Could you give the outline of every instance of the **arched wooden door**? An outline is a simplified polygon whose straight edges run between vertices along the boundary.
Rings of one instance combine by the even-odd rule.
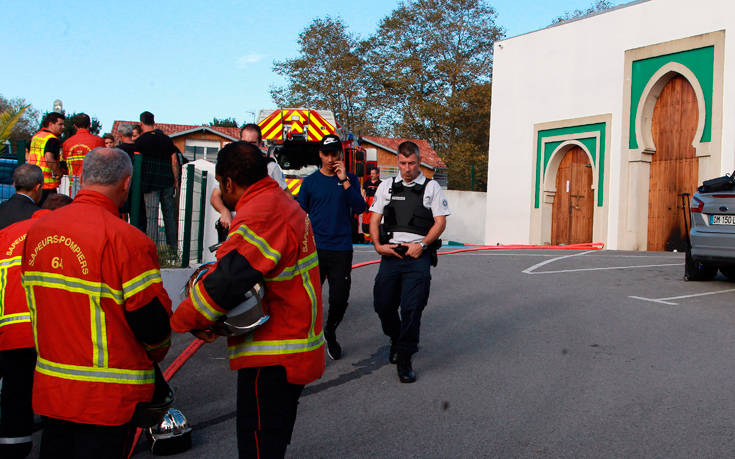
[[[553,205],[551,238],[553,245],[585,243],[592,242],[594,199],[594,192],[592,188],[592,167],[586,153],[579,147],[575,146],[565,154],[558,168],[556,182],[556,192]]]
[[[648,236],[647,250],[652,251],[685,250],[685,232],[683,211],[680,194],[686,192],[692,194],[696,191],[698,180],[698,162],[695,149],[692,145],[697,128],[698,118],[698,107],[695,92],[687,80],[681,76],[675,76],[663,89],[655,105],[652,121],[652,134],[656,149],[650,167],[650,179],[648,209]]]

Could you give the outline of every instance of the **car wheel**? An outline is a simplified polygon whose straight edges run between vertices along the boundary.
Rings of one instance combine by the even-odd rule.
[[[687,249],[685,260],[685,280],[690,281],[705,281],[713,279],[717,273],[717,267],[714,265],[693,260],[691,256],[691,251]]]
[[[735,281],[735,267],[731,266],[727,266],[729,267],[720,267],[720,271],[727,279],[731,281]]]

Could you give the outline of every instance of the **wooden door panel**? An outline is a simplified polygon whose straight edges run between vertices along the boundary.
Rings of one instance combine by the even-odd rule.
[[[696,96],[692,87],[685,78],[678,76],[671,79],[661,92],[654,109],[651,129],[656,150],[650,165],[648,236],[648,250],[661,251],[685,248],[685,231],[680,194],[685,192],[693,194],[698,184],[698,161],[695,148],[691,145],[697,128],[698,114]]]
[[[592,242],[594,199],[594,192],[592,188],[592,169],[589,158],[581,148],[573,147],[564,155],[557,171],[556,190],[552,213],[552,244],[571,244]],[[567,191],[567,181],[570,183]]]

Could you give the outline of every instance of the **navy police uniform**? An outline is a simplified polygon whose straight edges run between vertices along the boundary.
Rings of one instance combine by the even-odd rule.
[[[409,359],[418,349],[421,316],[429,298],[430,284],[431,250],[425,250],[419,258],[382,256],[374,287],[374,308],[380,319],[383,331],[392,341],[391,354],[397,353],[398,360]],[[410,243],[420,243],[434,224],[434,217],[450,215],[448,204],[440,185],[435,181],[420,174],[413,181],[405,184],[400,175],[393,179],[383,181],[378,188],[370,211],[383,215],[383,228],[390,238],[388,242],[393,244]]]

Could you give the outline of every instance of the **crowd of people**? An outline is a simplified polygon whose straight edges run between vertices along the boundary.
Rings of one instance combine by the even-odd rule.
[[[125,213],[128,217],[133,206],[137,206],[140,217],[131,222],[159,245],[165,244],[170,248],[177,247],[178,224],[176,216],[181,169],[185,160],[180,151],[163,131],[156,129],[154,115],[147,111],[140,114],[140,125],[122,124],[118,129],[118,141],[110,132],[101,137],[90,132],[91,118],[85,113],[77,114],[73,120],[74,134],[61,143],[65,117],[62,113],[52,112],[45,115],[42,121],[40,130],[31,138],[30,147],[25,161],[40,167],[44,176],[40,206],[47,196],[58,192],[64,175],[68,177],[69,188],[61,191],[74,197],[79,190],[83,167],[83,157],[96,147],[119,148],[128,153],[131,160],[137,155],[142,156],[141,183],[143,196],[139,202],[132,203],[128,199],[124,205]],[[165,240],[159,242],[158,231],[159,207],[165,232]]]
[[[139,413],[157,399],[162,376],[157,366],[170,349],[171,332],[189,332],[208,343],[223,335],[221,324],[242,309],[249,292],[262,288],[261,306],[269,318],[248,334],[227,334],[230,368],[237,371],[236,416],[237,443],[240,457],[283,457],[290,440],[303,387],[323,376],[326,355],[335,361],[345,355],[335,333],[349,306],[353,254],[351,215],[369,210],[368,230],[381,261],[374,287],[374,308],[390,344],[389,361],[396,364],[400,383],[416,382],[411,360],[418,349],[421,316],[429,298],[431,265],[436,265],[436,249],[450,211],[440,185],[420,172],[420,151],[414,142],[403,142],[397,150],[398,177],[381,181],[376,170],[363,185],[345,166],[340,138],[326,135],[319,144],[320,169],[304,179],[296,201],[287,190],[279,166],[263,152],[259,126],[247,125],[241,131],[241,140],[226,145],[218,154],[215,170],[218,188],[209,198],[228,234],[216,254],[216,262],[194,281],[186,298],[174,311],[163,285],[154,241],[121,218],[129,202],[133,155],[152,159],[142,176],[145,204],[161,208],[168,244],[176,241],[170,217],[180,178],[177,152],[170,139],[155,127],[153,114],[144,111],[137,135],[134,126],[120,126],[118,146],[105,146],[106,140],[89,134],[88,117],[75,120],[77,138],[66,154],[59,142],[64,115],[48,114],[31,144],[28,163],[18,167],[13,176],[16,195],[0,206],[0,376],[3,380],[0,413],[0,457],[25,457],[32,449],[33,411],[43,418],[40,457],[127,457],[135,428],[141,425]],[[73,200],[58,192],[60,174],[79,174],[79,189]],[[328,281],[329,307],[324,321],[322,314],[322,285]],[[74,147],[83,141],[96,144],[86,152]]]

